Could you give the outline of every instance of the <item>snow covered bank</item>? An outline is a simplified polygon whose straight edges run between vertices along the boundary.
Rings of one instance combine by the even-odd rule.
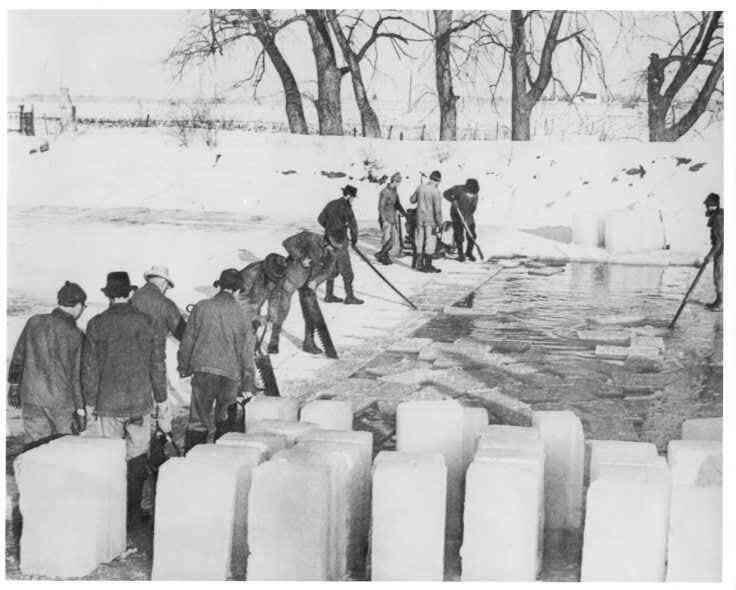
[[[722,149],[719,140],[656,145],[639,142],[452,142],[408,142],[325,137],[220,132],[218,147],[210,148],[195,139],[188,148],[181,148],[173,134],[154,129],[94,130],[60,137],[47,153],[29,155],[29,138],[9,137],[9,203],[12,208],[45,205],[98,208],[131,207],[201,211],[226,211],[240,219],[267,219],[281,223],[312,223],[321,205],[339,195],[339,188],[347,182],[358,185],[359,197],[354,205],[359,221],[375,226],[378,184],[370,181],[400,170],[406,177],[399,191],[405,205],[419,178],[419,171],[441,170],[444,188],[473,176],[481,182],[481,200],[476,222],[482,226],[500,226],[510,229],[555,225],[573,228],[573,241],[589,250],[604,244],[617,261],[619,254],[660,250],[669,244],[670,252],[701,256],[709,245],[701,201],[708,192],[723,192]],[[490,253],[497,246],[482,234],[482,244]],[[659,253],[650,258],[656,264],[664,259]],[[611,258],[601,253],[588,255],[592,258]]]

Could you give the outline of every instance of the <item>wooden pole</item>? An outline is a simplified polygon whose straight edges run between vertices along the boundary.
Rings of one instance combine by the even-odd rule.
[[[694,279],[686,293],[674,317],[667,328],[672,330],[685,306],[690,295],[699,281],[706,267],[710,260],[714,250],[711,250],[700,267]]]

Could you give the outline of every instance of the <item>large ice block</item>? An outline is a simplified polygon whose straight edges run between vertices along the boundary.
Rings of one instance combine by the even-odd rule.
[[[397,410],[397,422],[396,445],[397,451],[409,453],[442,453],[448,474],[446,526],[448,543],[460,541],[462,522],[462,482],[464,477],[463,462],[463,408],[456,400],[416,401],[399,403]]]
[[[585,445],[582,424],[579,418],[571,411],[534,411],[533,422],[538,429],[545,446],[545,480],[544,485],[546,501],[545,511],[546,527],[552,529],[578,529],[582,523],[583,479]]]
[[[262,454],[256,449],[236,449],[208,444],[209,449],[201,451],[190,450],[192,457],[169,459],[159,470],[156,497],[152,580],[224,580],[231,576],[234,537],[238,544],[235,553],[236,559],[242,559],[245,549],[244,531],[238,530],[243,523],[240,503],[245,501],[251,470]],[[242,571],[242,563],[238,562],[235,569]]]
[[[250,553],[248,560],[248,580],[306,581],[328,580],[328,560],[329,552],[328,539],[330,480],[330,471],[327,465],[316,466],[288,460],[283,454],[289,451],[280,451],[271,460],[258,466],[253,472],[248,509],[248,541]]]
[[[467,474],[463,542],[461,550],[463,581],[534,581],[540,566],[540,514],[544,465],[543,460],[526,450],[487,447],[481,450],[469,467]]]
[[[488,414],[486,409],[482,407],[463,407],[463,473],[465,473],[473,458],[477,445],[477,439],[480,432],[488,426]]]
[[[253,422],[248,426],[248,433],[268,433],[280,435],[286,437],[289,445],[293,445],[299,437],[307,432],[320,428],[316,425],[305,421],[297,422],[266,419]]]
[[[340,580],[348,579],[349,573],[355,565],[356,555],[359,545],[358,535],[360,531],[359,510],[362,506],[362,495],[366,483],[361,479],[364,467],[362,460],[363,451],[360,446],[353,443],[347,443],[313,440],[311,441],[300,441],[295,448],[296,452],[302,449],[308,450],[307,462],[329,463],[336,470],[335,487],[332,498],[330,515],[333,532],[333,546],[331,550],[334,560],[334,571],[329,579]]]
[[[124,441],[69,437],[65,437],[18,455],[13,464],[19,493],[19,508],[23,518],[23,529],[20,541],[20,567],[23,574],[66,578],[83,576],[92,572],[98,565],[119,555],[125,549],[125,509],[126,497],[125,476],[126,470]]]
[[[699,418],[683,421],[681,438],[684,440],[707,440],[722,441],[723,437],[723,418],[718,417],[714,418]]]
[[[290,444],[288,438],[282,435],[265,432],[248,433],[232,432],[228,432],[215,441],[217,445],[236,447],[247,447],[259,449],[264,452],[264,460],[267,460],[277,452],[285,448]]]
[[[221,465],[221,469],[234,469],[238,472],[232,533],[232,547],[230,577],[238,579],[245,577],[248,551],[247,544],[247,508],[252,469],[267,458],[265,449],[255,447],[244,447],[210,444],[201,444],[193,447],[187,454],[187,459]],[[242,469],[243,465],[249,469]]]
[[[602,465],[616,464],[639,465],[647,465],[652,463],[658,456],[656,445],[651,443],[611,440],[591,440],[587,442],[590,447],[590,461],[589,470],[591,483],[597,478]]]
[[[685,485],[695,485],[699,486],[722,485],[722,467],[723,461],[721,441],[685,440],[671,440],[668,445],[668,460],[672,474],[672,486]]]
[[[349,402],[336,400],[314,400],[307,403],[302,407],[300,415],[300,420],[316,424],[321,428],[336,430],[352,430],[353,426],[353,415],[352,408]]]
[[[345,445],[354,445],[360,450],[359,457],[359,468],[357,478],[361,485],[358,490],[359,495],[355,502],[354,508],[356,516],[348,554],[348,569],[355,576],[359,575],[364,571],[368,537],[370,528],[371,484],[372,457],[373,447],[373,433],[364,431],[355,431],[325,430],[311,430],[299,438],[299,442],[323,441]]]
[[[257,396],[250,400],[245,406],[245,424],[246,432],[249,432],[251,423],[262,420],[267,420],[298,421],[299,405],[298,400],[286,397],[267,396]]]
[[[581,581],[612,582],[656,582],[665,580],[665,553],[669,512],[670,479],[656,462],[650,467],[641,465],[638,477],[632,477],[630,472],[616,474],[616,465],[605,469],[605,475],[592,481],[588,489],[581,572]]]
[[[447,472],[442,453],[412,453],[384,451],[378,455],[374,464],[372,497],[373,501],[372,514],[371,563],[373,581],[442,581],[444,573],[445,511],[446,503]]]
[[[671,582],[720,582],[722,577],[722,527],[723,523],[722,504],[722,486],[717,485],[703,486],[686,485],[672,487],[671,506],[668,540],[666,581]]]

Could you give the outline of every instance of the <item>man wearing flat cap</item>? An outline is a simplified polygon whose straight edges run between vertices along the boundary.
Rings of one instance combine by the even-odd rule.
[[[342,235],[349,231],[351,244],[355,247],[358,237],[358,225],[352,207],[352,201],[357,195],[357,188],[349,184],[342,188],[342,197],[330,201],[323,209],[318,217],[318,222],[324,229],[326,238],[335,237],[342,243]],[[354,276],[351,263],[348,243],[345,241],[336,252],[336,258],[335,269],[326,282],[326,289],[325,302],[344,302],[341,298],[334,295],[334,278],[340,274],[343,278],[345,296],[344,304],[364,304],[363,300],[355,297],[353,289]]]
[[[400,201],[397,189],[402,179],[401,173],[397,172],[391,176],[390,180],[384,188],[380,191],[378,204],[379,222],[382,232],[382,247],[375,255],[376,259],[384,265],[388,265],[392,263],[391,254],[399,237],[399,215],[406,216],[406,213]],[[401,246],[399,243],[399,251]]]
[[[26,444],[40,443],[56,435],[68,434],[85,429],[86,422],[85,407],[80,378],[83,334],[76,324],[86,306],[87,295],[77,283],[67,281],[57,293],[58,305],[50,313],[35,315],[28,320],[14,348],[8,375],[10,405],[21,409]]]
[[[129,517],[135,518],[139,511],[143,484],[148,475],[148,455],[151,432],[151,415],[154,404],[164,405],[167,399],[166,376],[163,350],[153,320],[130,304],[130,295],[137,287],[131,284],[127,271],[108,273],[106,285],[101,289],[110,302],[108,309],[94,317],[88,323],[82,361],[82,384],[86,403],[94,409],[100,434],[105,437],[126,439]]]
[[[238,269],[230,268],[223,271],[213,285],[220,289],[212,298],[200,301],[193,307],[178,353],[179,371],[182,377],[192,376],[192,394],[189,419],[185,436],[185,446],[187,450],[197,444],[207,442],[209,433],[216,439],[228,430],[228,407],[237,401],[238,396],[253,392],[255,371],[254,360],[254,336],[252,324],[253,315],[247,306],[240,306],[235,294],[244,288],[243,277]]]

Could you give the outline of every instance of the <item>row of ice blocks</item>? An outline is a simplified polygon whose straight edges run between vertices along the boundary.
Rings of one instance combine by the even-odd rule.
[[[617,441],[590,441],[590,485],[588,490],[581,574],[581,581],[630,581],[641,582],[670,581],[719,581],[721,568],[721,443],[717,441],[684,440],[669,442],[668,461],[658,455],[656,447],[649,443]]]
[[[20,569],[24,574],[67,578],[84,576],[90,573],[101,563],[108,562],[122,553],[126,546],[126,469],[125,442],[120,440],[66,436],[21,454],[14,460],[14,470],[19,492],[19,506],[23,519],[23,529],[20,542]]]
[[[296,446],[279,451],[271,459],[254,470],[248,509],[248,542],[250,551],[247,576],[249,580],[345,580],[364,569],[370,514],[370,477],[373,440],[370,432],[322,429],[313,426],[296,436]],[[273,426],[273,420],[256,423],[260,428]]]
[[[352,408],[349,402],[337,400],[316,400],[306,403],[299,411],[299,403],[296,399],[281,397],[260,396],[251,400],[245,407],[245,419],[246,431],[250,431],[253,424],[265,420],[277,420],[289,422],[295,422],[300,419],[305,422],[315,424],[321,428],[336,430],[352,430],[353,418]]]

